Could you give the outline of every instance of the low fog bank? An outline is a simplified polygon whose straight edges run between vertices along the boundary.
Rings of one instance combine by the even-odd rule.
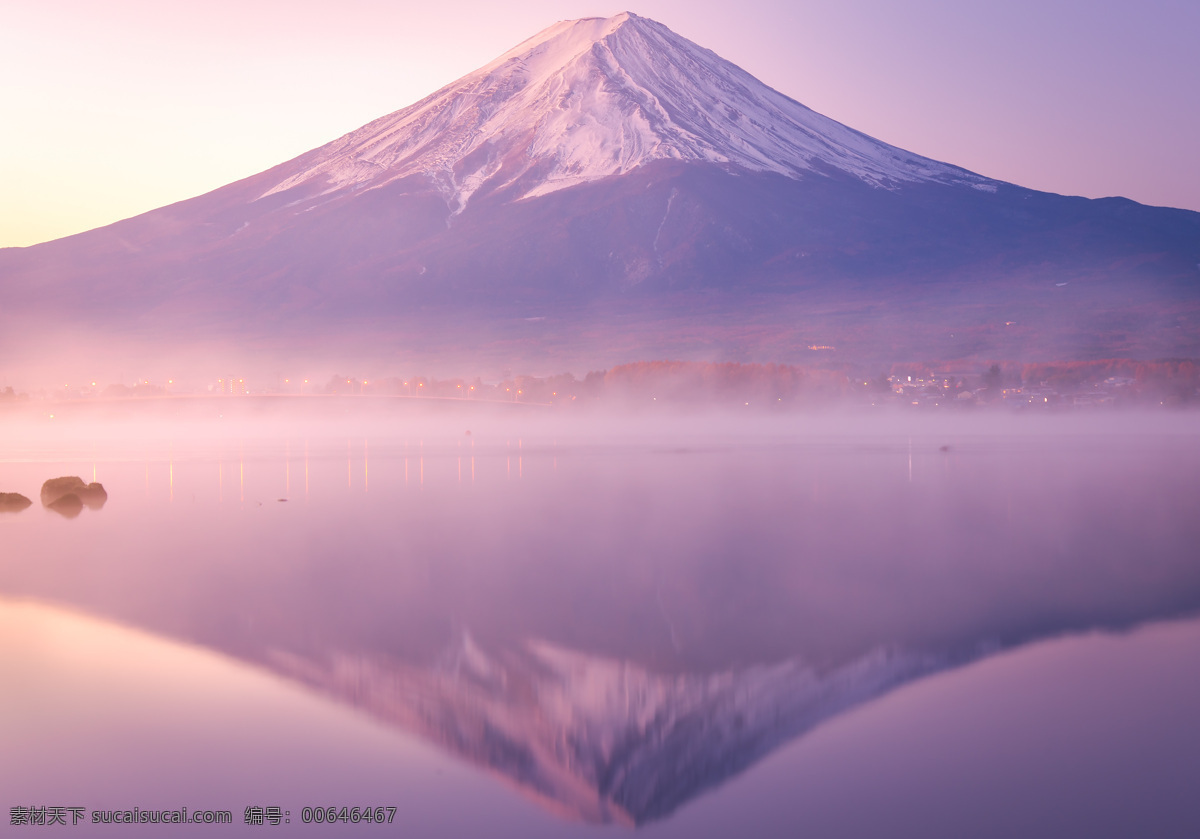
[[[230,374],[209,379],[140,378],[130,381],[76,380],[23,389],[0,380],[0,407],[17,403],[186,399],[211,397],[304,398],[322,397],[441,400],[577,409],[674,409],[678,410],[747,409],[751,412],[875,409],[959,411],[979,410],[1050,411],[1133,408],[1183,408],[1200,405],[1200,361],[1195,359],[1109,360],[1041,363],[949,361],[893,364],[868,368],[839,362],[809,365],[682,361],[640,361],[582,374],[514,375],[507,369],[494,376],[436,377],[416,374],[367,377],[339,372],[318,376],[261,373],[257,375]]]
[[[22,401],[0,406],[0,425],[5,431],[7,456],[50,458],[66,454],[108,451],[119,458],[137,452],[181,453],[217,442],[271,448],[291,440],[331,445],[350,437],[374,440],[409,440],[431,446],[536,444],[639,446],[671,451],[700,446],[768,446],[778,443],[852,445],[880,443],[948,447],[994,438],[1059,439],[1064,445],[1107,438],[1169,439],[1196,437],[1200,432],[1196,410],[1137,407],[1114,409],[1019,411],[1001,407],[943,411],[885,407],[829,405],[803,410],[757,410],[745,405],[642,403],[615,400],[569,406],[428,398],[247,396],[242,398],[186,397],[139,400]]]
[[[417,376],[364,379],[338,373],[319,383],[305,379],[258,380],[229,376],[200,389],[175,381],[103,385],[31,394],[0,385],[0,426],[6,431],[8,458],[186,456],[220,444],[273,455],[289,446],[338,446],[355,437],[364,446],[387,441],[457,450],[467,443],[481,453],[490,448],[570,445],[643,447],[650,452],[784,444],[897,445],[944,451],[993,436],[1091,440],[1111,436],[1168,438],[1195,435],[1199,365],[1190,360],[1149,362],[1113,361],[1049,364],[1001,364],[957,370],[953,364],[896,365],[869,377],[847,369],[735,363],[639,362],[579,376],[507,376],[495,381]]]

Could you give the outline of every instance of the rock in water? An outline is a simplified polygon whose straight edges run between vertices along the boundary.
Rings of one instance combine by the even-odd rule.
[[[68,493],[45,505],[47,509],[51,510],[67,518],[73,518],[78,516],[82,510],[83,506],[83,502],[78,494]]]
[[[93,482],[86,485],[84,491],[77,493],[84,504],[90,509],[97,510],[102,508],[106,502],[108,497],[107,493],[103,486],[97,482]]]
[[[58,501],[69,495],[75,496],[77,502],[91,509],[99,509],[104,506],[108,496],[103,486],[99,483],[87,483],[77,476],[65,476],[47,480],[41,490],[41,501],[44,506],[51,507]]]
[[[7,512],[19,512],[30,506],[33,501],[19,493],[0,493],[0,513]]]

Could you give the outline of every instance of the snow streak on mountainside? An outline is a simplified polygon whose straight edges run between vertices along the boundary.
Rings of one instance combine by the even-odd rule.
[[[264,193],[268,195],[314,181],[330,192],[348,188],[373,188],[414,174],[430,177],[456,213],[486,184],[489,190],[513,188],[512,199],[543,195],[567,187],[627,172],[655,160],[669,159],[715,163],[795,177],[823,170],[839,170],[881,188],[914,181],[957,183],[991,191],[993,182],[969,172],[891,147],[820,115],[759,82],[747,72],[652,21],[627,12],[613,17],[559,22],[484,67],[411,106],[377,120],[299,159],[303,168]]]

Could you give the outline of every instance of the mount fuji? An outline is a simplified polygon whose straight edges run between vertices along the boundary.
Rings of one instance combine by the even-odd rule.
[[[279,166],[195,198],[63,240],[0,251],[0,348],[17,366],[57,362],[57,369],[207,366],[229,363],[279,369],[294,364],[425,365],[426,371],[488,363],[546,372],[652,358],[802,362],[835,357],[859,362],[992,357],[1034,359],[1200,355],[1200,212],[1142,206],[1121,198],[1091,200],[1036,192],[903,151],[824,117],[652,20],[628,14],[557,23],[475,72],[411,105]],[[86,357],[60,358],[66,335],[88,342]]]
[[[560,22],[459,81],[416,104],[374,122],[314,152],[294,173],[263,194],[270,195],[306,184],[319,183],[323,194],[377,188],[410,175],[425,175],[436,185],[454,215],[463,211],[473,194],[502,191],[510,201],[545,195],[564,188],[626,174],[655,161],[706,163],[753,172],[774,172],[794,179],[824,169],[847,173],[867,183],[887,187],[909,182],[958,183],[994,192],[996,185],[968,172],[912,155],[862,135],[814,112],[764,85],[736,66],[678,36],[660,24],[626,13],[611,18]]]

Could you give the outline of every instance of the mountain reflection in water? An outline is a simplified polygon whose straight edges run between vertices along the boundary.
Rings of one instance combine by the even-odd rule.
[[[937,667],[931,657],[878,652],[822,676],[795,661],[719,673],[658,674],[623,661],[597,658],[536,643],[494,659],[464,634],[460,645],[434,666],[414,667],[401,663],[338,654],[319,662],[280,652],[271,656],[272,667],[425,737],[516,782],[554,812],[588,821],[638,824],[664,816],[705,789],[712,787],[822,720]]]
[[[350,704],[498,774],[559,814],[588,821],[642,824],[665,816],[823,721],[918,677],[1037,639],[1192,614],[1200,604],[1200,523],[1192,513],[1200,486],[1200,444],[1194,434],[1065,433],[973,435],[967,427],[931,434],[813,438],[782,427],[746,440],[726,433],[585,439],[556,428],[490,429],[477,424],[469,441],[426,430],[410,437],[397,429],[349,438],[224,438],[138,451],[77,452],[80,472],[98,473],[111,495],[103,512],[69,522],[50,516],[5,519],[10,550],[0,562],[0,594],[52,601],[227,653]],[[9,453],[6,478],[35,472]]]

